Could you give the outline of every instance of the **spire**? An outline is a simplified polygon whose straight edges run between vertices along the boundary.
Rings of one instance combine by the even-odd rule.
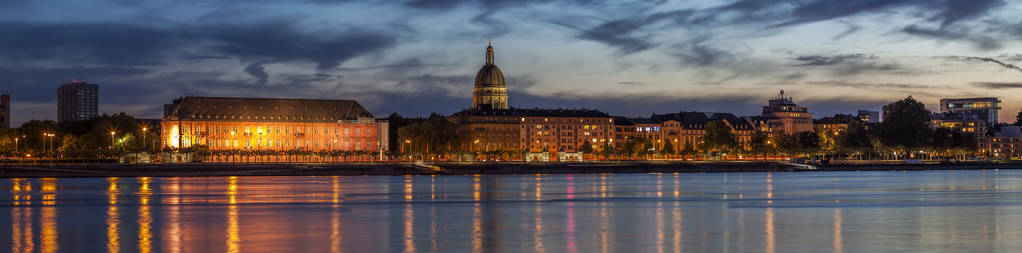
[[[490,37],[489,42],[489,46],[487,47],[486,56],[486,64],[489,65],[493,65],[494,63],[494,56],[492,44],[492,37]]]

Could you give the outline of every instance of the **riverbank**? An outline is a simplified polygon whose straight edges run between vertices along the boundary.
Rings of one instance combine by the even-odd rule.
[[[425,164],[403,163],[255,163],[130,164],[72,164],[0,165],[0,177],[12,178],[17,177],[197,177],[220,176],[316,176],[339,175],[351,176],[366,175],[454,175],[477,174],[499,175],[510,174],[566,174],[605,173],[685,173],[832,171],[931,170],[1022,169],[1022,162],[981,162],[910,164],[889,162],[849,163],[815,165],[813,169],[804,166],[782,162],[764,161],[630,161],[626,162],[537,163],[507,162],[472,163],[437,163]]]

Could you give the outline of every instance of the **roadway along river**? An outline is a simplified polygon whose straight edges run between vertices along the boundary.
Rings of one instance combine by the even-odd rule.
[[[1022,252],[1022,170],[980,170],[976,171],[645,174],[447,176],[117,178],[4,179],[0,211],[0,245],[9,245],[11,252],[551,252],[867,252],[890,251],[931,252]]]

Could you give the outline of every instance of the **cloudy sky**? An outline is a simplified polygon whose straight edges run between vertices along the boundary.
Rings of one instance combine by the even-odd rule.
[[[31,119],[55,119],[55,87],[75,79],[101,84],[101,113],[125,112],[141,117],[160,118],[163,104],[183,95],[356,99],[381,118],[394,111],[404,115],[449,114],[471,105],[472,78],[483,62],[487,37],[493,37],[497,63],[507,78],[513,107],[596,108],[617,115],[636,116],[685,110],[730,112],[742,115],[758,115],[761,106],[781,88],[819,117],[865,109],[878,110],[885,103],[911,95],[934,109],[940,97],[998,96],[1004,102],[1000,120],[1012,122],[1022,103],[1022,3],[993,0],[752,0],[728,1],[474,0],[228,0],[118,0],[62,1],[0,0],[0,88],[13,94],[15,124]]]

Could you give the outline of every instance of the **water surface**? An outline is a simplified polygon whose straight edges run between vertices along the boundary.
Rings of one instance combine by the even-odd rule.
[[[767,173],[528,175],[461,176],[252,177],[4,179],[0,196],[0,240],[13,252],[525,252],[868,252],[887,251],[1018,252],[1022,250],[1022,171],[966,171]]]

